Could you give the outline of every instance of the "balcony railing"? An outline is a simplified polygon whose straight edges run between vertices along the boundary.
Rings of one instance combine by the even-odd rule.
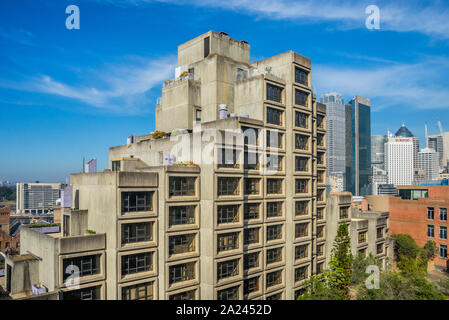
[[[195,80],[194,78],[194,74],[190,73],[188,73],[176,79],[174,79],[166,80],[163,85],[164,88],[180,82],[187,80]]]

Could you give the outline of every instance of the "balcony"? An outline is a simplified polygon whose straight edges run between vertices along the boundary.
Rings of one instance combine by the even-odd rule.
[[[65,254],[81,252],[101,250],[105,250],[106,238],[106,234],[93,234],[78,236],[72,236],[59,238],[59,244],[60,254]]]

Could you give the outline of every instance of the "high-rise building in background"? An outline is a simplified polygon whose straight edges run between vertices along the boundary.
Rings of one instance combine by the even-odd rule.
[[[443,134],[433,135],[429,135],[427,138],[427,147],[433,149],[438,153],[439,157],[439,165],[442,169],[446,167],[446,170],[449,162],[449,132],[443,132]]]
[[[395,137],[402,138],[411,138],[413,143],[413,168],[417,168],[418,162],[419,143],[419,139],[413,135],[413,133],[403,124],[398,130],[395,134]]]
[[[369,99],[360,96],[356,96],[346,104],[346,143],[346,159],[347,163],[346,168],[346,175],[347,179],[346,184],[346,191],[350,191],[354,196],[364,196],[371,193],[371,183],[370,185],[371,175],[371,107]]]
[[[52,207],[56,204],[56,200],[59,199],[62,187],[62,183],[16,183],[16,213],[35,214],[49,213]]]
[[[439,154],[433,149],[427,148],[423,148],[418,154],[418,168],[425,171],[425,179],[430,182],[433,181],[438,180],[439,174]]]
[[[249,43],[229,38],[227,34],[210,31],[179,46],[175,80],[166,80],[156,110],[156,129],[154,133],[136,137],[134,143],[109,148],[109,169],[104,172],[73,174],[70,181],[73,188],[72,206],[61,208],[62,230],[61,234],[43,235],[28,227],[23,234],[22,260],[34,260],[28,274],[21,272],[24,261],[11,264],[12,281],[18,286],[12,286],[17,294],[31,286],[29,277],[52,292],[62,291],[62,298],[111,299],[211,299],[224,300],[247,299],[293,299],[302,292],[305,279],[324,270],[326,257],[326,106],[316,101],[311,84],[311,60],[292,51],[251,63]],[[83,267],[79,288],[68,287],[66,268],[72,264]],[[40,239],[45,245],[37,247],[35,239]]]
[[[326,139],[327,153],[327,166],[328,182],[330,189],[334,192],[341,192],[344,188],[342,181],[344,184],[345,168],[345,155],[346,157],[345,142],[346,137],[345,128],[346,125],[345,120],[345,108],[341,94],[335,93],[326,93],[321,97],[320,102],[326,105],[327,125]]]
[[[380,168],[376,166],[373,166],[372,169],[372,183],[371,181],[372,187],[372,195],[378,195],[378,189],[380,185],[387,184],[388,182],[388,176],[387,171]]]
[[[380,169],[384,170],[385,168],[384,162],[385,160],[385,144],[388,140],[388,137],[385,135],[373,135],[375,136],[371,136],[371,165]]]
[[[385,146],[385,163],[388,176],[388,183],[396,186],[401,185],[411,185],[414,179],[414,141],[412,137],[390,137]]]

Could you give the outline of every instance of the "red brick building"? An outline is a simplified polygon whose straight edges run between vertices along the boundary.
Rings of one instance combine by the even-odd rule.
[[[4,253],[7,247],[11,249],[10,253],[18,253],[20,244],[20,237],[15,235],[15,237],[10,234],[10,215],[11,209],[8,206],[0,208],[0,251]]]
[[[447,213],[449,206],[449,186],[398,186],[399,196],[390,198],[389,204],[390,218],[390,230],[391,234],[405,233],[410,235],[421,248],[429,239],[435,242],[438,250],[434,260],[436,266],[447,268],[449,267],[448,252],[448,222]]]

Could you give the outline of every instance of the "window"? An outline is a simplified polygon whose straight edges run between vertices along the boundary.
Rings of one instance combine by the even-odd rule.
[[[366,248],[358,250],[358,254],[362,256],[362,257],[366,257]]]
[[[267,93],[267,100],[268,100],[280,103],[282,102],[282,93],[283,89],[280,87],[267,83],[266,87]]]
[[[244,169],[249,170],[258,170],[260,166],[259,162],[259,158],[257,154],[252,152],[251,153],[245,152],[244,155]]]
[[[244,270],[248,270],[250,269],[259,267],[259,252],[255,252],[253,253],[245,254],[244,257]]]
[[[379,227],[381,228],[377,228],[377,239],[383,238],[384,230],[383,232],[383,227]]]
[[[363,232],[359,232],[358,235],[358,241],[359,245],[361,243],[365,243],[367,239],[367,232],[365,231]]]
[[[268,288],[273,286],[282,284],[282,270],[278,270],[280,271],[276,271],[269,273],[267,273],[266,278],[266,287]]]
[[[427,228],[427,237],[429,237],[433,238],[434,236],[434,226],[432,225],[428,225]]]
[[[295,67],[295,82],[307,86],[308,84],[308,72],[305,71],[297,67]]]
[[[239,222],[239,205],[225,205],[223,206],[218,206],[218,210],[217,208],[218,213],[217,222],[218,224],[231,223],[235,223]]]
[[[247,145],[257,145],[259,131],[257,128],[249,127],[242,126],[241,128],[244,136],[244,144]]]
[[[376,254],[382,254],[383,252],[383,244],[381,243],[379,244],[377,244],[376,247]]]
[[[239,245],[239,234],[238,232],[235,232],[231,233],[219,234],[217,237],[217,249],[218,253],[225,251],[228,251],[238,249]]]
[[[218,159],[217,167],[220,168],[239,168],[238,160],[239,154],[240,151],[228,149],[217,149],[217,161]]]
[[[317,152],[317,164],[322,165],[324,165],[324,153],[320,152]]]
[[[230,261],[218,262],[217,265],[217,279],[219,280],[230,277],[238,275],[239,271],[238,269],[239,259],[228,260]]]
[[[201,122],[201,110],[197,109],[195,111],[195,116],[196,122]]]
[[[277,293],[266,297],[266,300],[282,300],[282,292],[278,293]]]
[[[268,264],[282,261],[282,248],[273,248],[275,249],[270,249],[266,251],[266,263]]]
[[[121,261],[121,275],[124,276],[137,273],[149,271],[153,269],[153,252],[146,252],[142,253],[122,256]]]
[[[308,266],[301,266],[303,267],[296,268],[295,271],[295,282],[301,281],[307,279],[308,275]]]
[[[79,257],[70,258],[63,259],[63,279],[64,281],[74,273],[76,268],[78,268],[80,277],[94,275],[100,273],[100,254],[96,255],[92,255]]]
[[[275,171],[282,171],[283,169],[282,163],[283,161],[283,157],[284,156],[267,154],[266,163],[266,167],[268,170]]]
[[[440,208],[439,217],[440,221],[447,221],[447,208]]]
[[[112,171],[120,171],[120,165],[121,161],[112,161]]]
[[[339,215],[340,219],[347,219],[349,216],[349,207],[340,207],[340,210]]]
[[[132,243],[151,241],[153,240],[153,234],[152,230],[153,222],[143,222],[141,223],[127,223],[121,225],[122,241],[122,245]]]
[[[295,104],[298,105],[306,107],[308,106],[308,101],[307,103],[308,97],[308,93],[302,91],[297,89],[295,89]]]
[[[169,238],[169,256],[186,253],[193,252],[195,251],[195,234],[183,234],[179,235],[171,236]]]
[[[434,208],[429,207],[428,209],[427,207],[427,219],[432,220],[434,219]]]
[[[121,192],[122,203],[121,212],[123,214],[131,212],[152,211],[152,196],[153,192]]]
[[[323,120],[326,118],[322,115],[317,115],[317,127],[320,128],[324,129],[324,125],[325,121]]]
[[[146,282],[148,283],[143,283],[129,286],[122,288],[122,300],[153,300],[153,282]]]
[[[295,148],[301,150],[305,150],[306,152],[309,148],[309,136],[299,134],[295,134]]]
[[[267,230],[266,240],[269,241],[274,240],[278,240],[282,239],[282,225],[276,225],[272,226],[267,226],[266,232]]]
[[[317,134],[317,145],[321,147],[325,147],[324,138],[325,136],[322,134]]]
[[[63,292],[63,300],[99,300],[101,297],[101,286],[94,286],[96,287],[91,287]]]
[[[258,178],[245,178],[245,195],[258,195],[260,192],[260,179]]]
[[[317,172],[317,179],[318,183],[323,183],[321,184],[325,183],[325,172],[320,170],[318,171]]]
[[[445,240],[447,240],[447,227],[443,226],[440,226],[439,229],[439,235],[440,239]]]
[[[320,244],[322,245],[317,245],[317,256],[323,256],[324,254],[324,244]]]
[[[270,178],[272,179],[267,179],[267,194],[282,194],[282,179],[278,179]]]
[[[324,226],[320,226],[316,227],[316,237],[319,238],[324,238]]]
[[[297,156],[295,158],[295,171],[307,172],[308,170],[308,166],[309,158],[305,157]]]
[[[170,197],[177,196],[195,196],[195,177],[169,177],[169,195]]]
[[[195,279],[195,262],[188,262],[190,263],[186,263],[170,266],[169,269],[169,283],[170,285],[181,282]]]
[[[217,293],[217,300],[238,300],[239,298],[239,286],[234,286],[236,287],[226,288],[228,289],[219,290]]]
[[[176,294],[170,295],[169,300],[195,300],[196,296],[196,290],[194,289],[195,290],[190,290],[182,292]]]
[[[440,245],[439,254],[440,252],[440,258],[447,258],[447,245]]]
[[[206,37],[205,39],[204,37],[204,58],[205,58],[209,55],[210,51],[210,37]]]
[[[267,218],[281,217],[282,215],[282,202],[268,202],[266,203],[267,211]]]
[[[308,236],[308,223],[299,223],[295,225],[295,238],[299,238]]]
[[[324,219],[324,213],[325,209],[323,208],[317,208],[317,219],[320,220]]]
[[[310,126],[308,126],[309,120],[309,115],[305,113],[297,111],[295,111],[295,126],[298,127],[306,129]]]
[[[244,294],[246,295],[259,291],[259,282],[260,277],[255,277],[245,280],[244,281]]]
[[[266,130],[266,143],[267,147],[272,148],[277,148],[282,149],[283,135],[281,132],[270,130]]]
[[[259,228],[247,228],[245,229],[244,230],[244,244],[246,245],[255,244],[259,243]]]
[[[239,195],[239,182],[240,178],[220,177],[218,177],[218,188],[217,188],[219,197],[220,196],[226,196]]]
[[[326,190],[322,189],[318,189],[317,192],[317,201],[324,201],[324,193],[325,195],[324,191]]]
[[[296,201],[295,204],[295,214],[296,216],[307,215],[309,211],[309,201]]]
[[[194,224],[195,222],[195,206],[193,205],[185,205],[181,206],[173,206],[169,207],[169,224],[170,226],[181,225]]]
[[[260,213],[260,204],[258,203],[245,203],[244,206],[244,219],[246,220],[250,220],[259,219]]]
[[[295,182],[295,193],[308,193],[308,180],[306,179],[296,179]]]
[[[268,107],[267,108],[267,123],[281,126],[282,124],[282,115],[284,113],[280,110]]]
[[[309,245],[307,244],[303,245],[299,245],[295,247],[295,260],[303,259],[308,257],[308,249]]]
[[[317,263],[317,274],[321,274],[324,270],[324,264],[322,261],[321,263]]]

